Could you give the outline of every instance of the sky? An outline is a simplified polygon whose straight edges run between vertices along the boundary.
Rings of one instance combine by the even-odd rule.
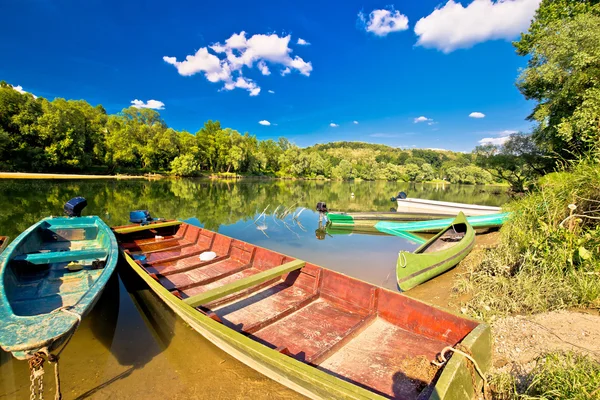
[[[501,144],[512,131],[530,132],[532,124],[526,120],[534,105],[520,94],[515,84],[520,70],[526,66],[526,59],[517,55],[511,42],[527,29],[540,0],[406,1],[294,1],[282,0],[253,2],[232,0],[225,2],[137,0],[119,1],[107,0],[0,0],[3,19],[0,29],[0,77],[20,90],[48,98],[84,99],[94,105],[101,103],[110,114],[130,106],[156,108],[170,127],[195,133],[207,119],[219,120],[223,126],[256,135],[260,139],[286,137],[301,147],[341,140],[388,144],[392,146],[471,151],[477,144],[488,142]]]

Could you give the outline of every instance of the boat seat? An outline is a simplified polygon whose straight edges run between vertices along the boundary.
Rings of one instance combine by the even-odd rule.
[[[106,249],[99,248],[97,249],[88,249],[82,250],[64,251],[40,253],[35,253],[19,255],[14,258],[15,261],[25,261],[36,265],[75,261],[89,259],[96,259],[108,257],[108,253]]]
[[[79,224],[74,223],[72,224],[63,224],[51,225],[42,227],[42,229],[50,231],[59,230],[80,229],[88,229],[93,228],[98,229],[98,225],[97,225],[93,223]]]

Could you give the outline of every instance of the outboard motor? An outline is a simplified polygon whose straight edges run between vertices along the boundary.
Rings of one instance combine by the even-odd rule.
[[[320,213],[327,213],[328,211],[327,207],[325,202],[318,202],[316,206],[316,211]]]
[[[392,197],[391,200],[393,202],[395,202],[400,199],[402,200],[407,198],[407,196],[405,192],[401,191],[401,193],[400,191],[396,197]]]
[[[131,223],[144,225],[149,223],[153,221],[153,219],[150,214],[148,210],[136,210],[130,212],[130,221]]]
[[[80,217],[82,211],[87,205],[87,200],[82,197],[76,197],[66,202],[63,208],[65,214],[69,217]]]

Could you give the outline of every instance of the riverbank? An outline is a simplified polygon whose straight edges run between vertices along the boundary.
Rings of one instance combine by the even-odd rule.
[[[41,173],[32,173],[10,172],[0,172],[0,179],[161,179],[167,176],[156,174],[134,175],[123,175],[119,174],[115,175],[97,175],[75,174]]]
[[[492,368],[486,373],[493,399],[506,400],[520,398],[524,395],[529,399],[558,399],[567,398],[600,399],[600,308],[583,308],[540,312],[528,315],[513,314],[502,316],[494,315],[488,321],[492,328],[493,345],[492,352]],[[450,310],[458,314],[471,314],[470,304],[477,291],[477,284],[464,279],[464,275],[469,275],[474,267],[481,264],[501,243],[502,235],[498,232],[477,235],[474,250],[454,269],[409,291],[407,295]]]

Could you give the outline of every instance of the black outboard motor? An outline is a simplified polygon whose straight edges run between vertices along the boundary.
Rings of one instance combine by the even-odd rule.
[[[396,202],[399,198],[400,199],[402,200],[407,198],[407,196],[405,192],[401,191],[401,193],[400,191],[396,197],[392,197],[391,200],[392,202]]]
[[[153,221],[153,219],[150,214],[148,210],[136,210],[130,212],[130,221],[131,223],[144,225],[149,223]]]
[[[318,202],[316,206],[316,211],[318,211],[320,213],[327,213],[328,211],[327,207],[325,202]]]
[[[76,197],[66,202],[63,209],[65,214],[70,217],[80,217],[82,211],[87,205],[87,200],[82,197]]]

